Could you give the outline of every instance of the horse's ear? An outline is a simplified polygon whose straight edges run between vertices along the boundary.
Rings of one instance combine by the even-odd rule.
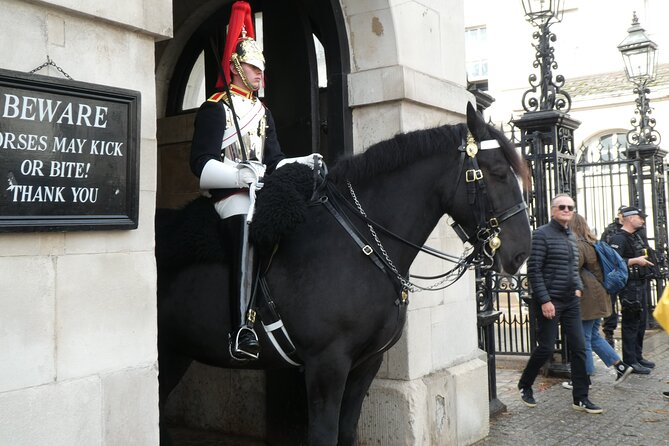
[[[481,114],[477,112],[471,102],[468,102],[466,116],[467,114],[467,125],[469,130],[478,142],[489,138],[489,133],[485,122]]]

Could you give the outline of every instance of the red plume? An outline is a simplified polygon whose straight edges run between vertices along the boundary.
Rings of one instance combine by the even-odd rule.
[[[237,1],[232,6],[229,24],[225,44],[223,56],[221,60],[221,64],[222,70],[225,75],[226,81],[229,85],[231,76],[230,73],[230,63],[231,57],[241,36],[242,28],[245,28],[247,37],[255,39],[255,35],[250,5],[245,1]],[[225,86],[220,74],[219,75],[216,84],[216,88],[220,90]]]

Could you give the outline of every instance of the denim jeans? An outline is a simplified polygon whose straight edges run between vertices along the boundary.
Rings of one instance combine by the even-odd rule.
[[[600,319],[584,320],[582,322],[585,340],[586,372],[588,376],[592,376],[594,372],[593,350],[605,364],[608,368],[620,360],[620,356],[617,353],[599,333],[600,325]]]

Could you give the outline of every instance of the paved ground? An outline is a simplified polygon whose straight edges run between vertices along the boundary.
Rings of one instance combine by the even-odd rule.
[[[499,400],[507,406],[507,410],[491,420],[490,433],[486,439],[478,442],[475,446],[585,445],[589,446],[608,445],[660,446],[669,444],[669,400],[663,398],[662,392],[669,390],[669,335],[656,330],[648,332],[644,349],[646,357],[658,364],[650,376],[633,375],[617,388],[611,387],[616,375],[597,359],[596,364],[597,370],[590,393],[590,399],[605,409],[601,415],[588,414],[573,410],[571,392],[560,385],[562,379],[539,377],[534,387],[534,395],[538,405],[534,408],[527,407],[520,400],[516,386],[527,358],[511,361],[499,361],[497,379]],[[171,430],[175,446],[261,446],[265,443],[241,438],[223,438],[219,434],[178,428]]]
[[[534,408],[527,407],[521,401],[516,387],[524,361],[515,363],[516,367],[498,369],[498,399],[507,406],[507,411],[491,419],[490,434],[486,439],[479,442],[475,446],[490,445],[500,446],[509,445],[633,445],[646,446],[669,445],[669,400],[663,398],[662,392],[669,390],[669,335],[659,331],[649,331],[644,348],[644,355],[658,364],[650,375],[631,375],[627,381],[616,388],[611,385],[615,378],[614,372],[597,359],[596,363],[597,373],[592,379],[593,385],[590,391],[590,400],[604,408],[604,413],[598,415],[579,412],[572,409],[571,391],[564,389],[560,384],[563,380],[552,378],[539,378],[534,387],[534,395],[538,405]]]

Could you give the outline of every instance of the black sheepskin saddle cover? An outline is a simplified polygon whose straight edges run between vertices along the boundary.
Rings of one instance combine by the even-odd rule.
[[[155,252],[158,268],[176,268],[195,263],[226,262],[224,242],[225,237],[221,232],[220,219],[210,200],[201,196],[180,209],[157,209],[155,223],[156,241]],[[263,188],[257,192],[256,208],[251,227],[251,238],[255,245],[262,250],[270,250],[278,243],[282,236],[291,232],[305,220],[309,201],[314,191],[314,175],[310,167],[296,163],[289,163],[265,177]]]

